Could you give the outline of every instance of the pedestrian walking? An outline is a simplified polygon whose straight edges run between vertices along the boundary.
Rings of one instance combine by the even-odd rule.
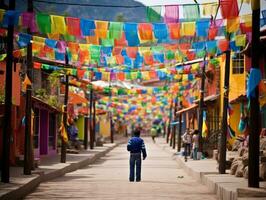
[[[187,162],[187,156],[189,156],[191,152],[191,146],[192,140],[192,136],[191,136],[189,128],[187,128],[187,129],[182,137],[184,145],[184,150],[185,162]]]
[[[199,131],[197,130],[196,129],[193,133],[192,142],[193,140],[193,160],[197,160],[198,159],[197,156],[198,156],[197,153],[198,155],[199,145],[199,134],[198,136]]]
[[[150,134],[154,143],[155,143],[155,137],[157,136],[157,132],[156,127],[153,126],[151,129]]]
[[[147,156],[145,146],[144,141],[141,137],[140,139],[140,130],[138,129],[137,128],[134,132],[134,136],[128,141],[127,150],[130,151],[130,162],[129,160],[130,168],[129,182],[134,182],[135,178],[136,177],[136,180],[138,182],[142,181],[141,180],[141,152],[143,155],[143,160],[145,160]],[[136,175],[135,177],[135,166],[136,168]]]

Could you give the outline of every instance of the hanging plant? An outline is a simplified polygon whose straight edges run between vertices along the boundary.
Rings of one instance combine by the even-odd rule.
[[[56,88],[60,86],[59,75],[60,77],[61,73],[60,71],[53,71],[48,77],[49,84],[50,88]]]
[[[5,99],[5,95],[4,91],[0,90],[0,104],[4,104]]]
[[[35,91],[35,96],[40,99],[45,100],[47,99],[47,93],[46,89],[42,88],[40,88]]]

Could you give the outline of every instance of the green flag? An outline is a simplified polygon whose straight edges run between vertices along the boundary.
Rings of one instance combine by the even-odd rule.
[[[200,12],[199,5],[197,4],[193,5],[189,5],[189,4],[187,5],[183,5],[183,12],[184,18],[188,20],[188,21],[192,21],[200,18]]]
[[[36,18],[37,24],[40,32],[43,33],[51,33],[51,22],[50,15],[41,13],[37,13]]]
[[[120,39],[122,37],[123,23],[119,22],[110,22],[109,31],[109,38],[112,39]]]
[[[147,21],[150,22],[159,22],[161,19],[161,6],[154,6],[150,7],[146,7],[146,11]]]

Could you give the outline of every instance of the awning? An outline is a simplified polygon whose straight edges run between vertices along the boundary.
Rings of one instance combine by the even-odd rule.
[[[42,106],[42,107],[47,109],[48,110],[58,113],[62,112],[57,108],[48,104],[48,103],[43,100],[36,97],[32,96],[33,105],[38,105]]]
[[[176,112],[177,116],[178,115],[191,110],[198,107],[198,104],[192,104],[190,107],[186,108],[184,108]]]
[[[88,101],[86,98],[85,98],[75,93],[69,92],[69,98],[68,103],[71,104],[81,104],[86,103],[87,105]]]
[[[219,99],[217,98],[221,95],[219,94],[215,94],[217,95],[212,95],[205,97],[204,98],[204,102],[211,101],[215,101],[213,100]],[[193,102],[195,103],[199,103],[200,99],[198,99]]]
[[[248,100],[246,96],[247,95],[239,95],[239,96],[235,98],[230,100],[230,103],[233,104],[239,102],[247,102]]]

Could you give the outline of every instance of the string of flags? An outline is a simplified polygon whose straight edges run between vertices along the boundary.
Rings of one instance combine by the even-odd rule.
[[[162,80],[177,81],[186,83],[188,81],[192,81],[196,79],[196,75],[200,72],[203,62],[192,64],[193,65],[180,66],[169,68],[165,68],[146,71],[134,71],[112,70],[105,68],[66,68],[58,66],[34,62],[33,67],[36,69],[40,69],[53,71],[62,70],[67,74],[77,77],[81,80],[86,80],[91,81],[91,79],[95,80],[110,81],[130,81],[135,80],[133,81],[141,80],[139,81],[158,80]]]
[[[33,36],[23,33],[19,33],[17,36],[17,41],[20,46],[24,47],[32,41],[32,51],[34,56],[56,61],[65,61],[65,53],[67,53],[70,63],[74,65],[86,65],[93,64],[105,67],[124,66],[130,69],[138,69],[147,66],[157,66],[162,67],[162,65],[173,65],[182,62],[204,57],[208,52],[208,55],[216,55],[222,53],[230,48],[234,51],[239,51],[241,47],[245,46],[246,42],[246,34],[235,36],[236,40],[234,41],[229,41],[226,39],[213,40],[188,43],[188,42],[176,44],[166,44],[153,46],[137,47],[122,47],[106,46],[63,41],[50,39],[37,36]]]

